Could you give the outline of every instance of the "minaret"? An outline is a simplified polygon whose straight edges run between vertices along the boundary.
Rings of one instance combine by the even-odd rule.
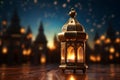
[[[54,36],[54,45],[55,49],[61,48],[60,47],[60,43],[57,38],[56,33]]]
[[[106,32],[106,37],[109,38],[110,38],[111,42],[114,42],[116,37],[115,36],[115,31],[113,27],[111,22],[110,21]]]
[[[40,23],[39,30],[38,35],[37,35],[35,40],[34,43],[34,58],[35,62],[34,60],[35,64],[37,64],[42,63],[40,64],[45,63],[46,63],[46,61],[48,58],[48,54],[47,41],[46,37],[44,33],[43,23],[41,21]]]
[[[26,39],[25,41],[26,45],[26,48],[31,48],[32,44],[32,32],[30,26],[28,26],[26,33],[26,37],[25,35]]]
[[[54,38],[54,50],[52,51],[52,55],[51,59],[53,63],[60,63],[60,43],[57,38],[56,34],[55,33],[53,40]],[[50,54],[50,56],[51,56],[51,55]]]
[[[94,42],[99,39],[99,34],[97,32],[95,33]]]
[[[8,64],[20,64],[22,61],[22,50],[21,46],[22,42],[24,29],[23,28],[21,33],[21,28],[22,28],[20,24],[20,20],[16,9],[15,9],[12,16],[10,24],[7,29],[4,41],[5,41],[5,44],[8,50],[8,54],[7,52],[8,56]]]
[[[37,36],[35,40],[35,43],[41,43],[45,45],[46,47],[47,45],[47,41],[44,33],[43,24],[44,23],[40,22],[39,31]]]
[[[32,33],[31,28],[32,27],[28,26],[26,34],[27,35],[27,39],[30,39],[31,41],[32,37]]]
[[[21,30],[20,21],[17,10],[15,9],[13,13],[13,15],[11,19],[10,26],[8,28],[7,33],[10,34],[20,34],[20,28]]]
[[[96,31],[94,39],[94,52],[93,53],[96,58],[96,62],[99,63],[100,63],[102,55],[101,56],[102,50],[101,46],[102,48],[102,44],[98,33]]]

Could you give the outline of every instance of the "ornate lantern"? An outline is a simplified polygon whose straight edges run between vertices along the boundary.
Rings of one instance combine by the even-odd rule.
[[[61,65],[59,66],[62,70],[64,73],[65,69],[73,69],[73,70],[75,73],[77,69],[83,70],[83,73],[87,72],[86,71],[87,65],[85,63],[85,43],[88,37],[88,36],[85,32],[83,26],[77,21],[75,17],[77,13],[76,12],[73,8],[72,8],[70,12],[69,13],[70,17],[68,21],[66,21],[68,22],[64,24],[62,28],[62,32],[60,33],[58,33],[58,39],[60,40],[61,44]]]

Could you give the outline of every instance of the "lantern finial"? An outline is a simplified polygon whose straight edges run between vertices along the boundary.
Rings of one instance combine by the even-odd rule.
[[[69,12],[69,16],[73,18],[74,18],[77,14],[74,8],[71,8],[71,11]]]

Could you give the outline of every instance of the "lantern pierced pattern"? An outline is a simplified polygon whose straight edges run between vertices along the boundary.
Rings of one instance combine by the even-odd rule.
[[[86,34],[84,29],[82,25],[76,20],[75,16],[77,15],[76,11],[72,8],[70,12],[69,13],[70,17],[68,21],[64,24],[62,28],[62,32],[60,33],[58,33],[58,39],[60,40],[61,44],[61,65],[58,67],[61,68],[63,71],[64,73],[65,69],[71,69],[75,72],[78,69],[83,70],[83,73],[87,72],[86,71],[87,65],[85,63],[85,43],[88,37],[88,35]]]

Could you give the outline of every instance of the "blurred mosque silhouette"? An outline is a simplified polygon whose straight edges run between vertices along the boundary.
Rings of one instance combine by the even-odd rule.
[[[7,18],[3,16],[4,17],[1,22],[0,27],[0,64],[14,65],[25,64],[23,63],[35,65],[51,63],[55,63],[59,64],[60,62],[60,43],[57,38],[56,33],[54,36],[54,49],[52,49],[52,50],[47,47],[47,38],[44,33],[44,27],[42,22],[40,22],[40,27],[39,25],[38,33],[34,41],[32,41],[33,36],[32,31],[30,26],[27,27],[27,30],[25,30],[25,28],[20,25],[20,19],[16,9],[14,11],[9,25],[7,19]],[[89,45],[89,43],[86,44],[86,59],[88,64],[91,63],[100,63],[104,64],[109,63],[120,63],[120,33],[115,31],[113,28],[112,23],[113,22],[110,22],[107,28],[107,31],[102,35],[98,35],[100,34],[96,32],[94,39],[94,48],[92,49]]]

